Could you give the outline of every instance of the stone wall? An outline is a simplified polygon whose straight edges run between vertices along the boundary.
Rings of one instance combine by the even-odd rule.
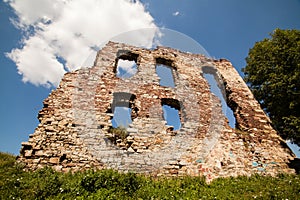
[[[218,177],[245,175],[256,173],[273,175],[284,172],[293,173],[287,164],[295,158],[284,142],[270,125],[270,120],[264,113],[250,91],[247,86],[229,61],[223,59],[215,60],[200,55],[181,52],[173,49],[162,47],[152,50],[144,49],[118,43],[109,42],[98,54],[93,67],[79,70],[65,74],[58,88],[52,92],[44,102],[44,107],[39,113],[38,118],[40,123],[33,134],[29,136],[29,141],[23,143],[18,160],[26,164],[26,168],[34,170],[49,165],[59,171],[80,170],[91,168],[112,168],[123,172],[132,171],[157,176],[162,175],[173,176],[190,175],[194,176],[205,175],[208,180]],[[224,87],[224,93],[228,106],[233,110],[236,121],[236,129],[230,128],[227,118],[223,115],[220,99],[210,92],[209,84],[203,76],[204,72],[214,75],[220,87]],[[132,122],[121,137],[115,134],[112,128],[113,111],[117,105],[131,108],[131,114]],[[167,125],[162,113],[162,101],[178,109],[180,114],[181,128],[175,131]],[[138,68],[137,73],[131,77],[122,79],[116,76],[116,70],[118,59],[136,60]],[[164,87],[159,84],[160,79],[156,72],[155,67],[157,62],[169,65],[172,69],[175,87]]]

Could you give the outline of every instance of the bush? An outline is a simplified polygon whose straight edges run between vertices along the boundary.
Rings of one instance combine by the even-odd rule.
[[[126,128],[122,127],[116,127],[118,128],[110,127],[111,128],[107,131],[112,134],[112,137],[107,138],[113,143],[116,144],[116,141],[120,139],[123,141],[125,141],[125,140],[129,135],[126,130]]]
[[[128,196],[132,196],[136,190],[140,188],[142,182],[142,178],[133,173],[119,173],[115,171],[111,170],[93,171],[92,169],[91,171],[87,171],[85,175],[80,182],[81,187],[83,188],[87,191],[93,193],[98,191],[99,190],[107,190],[111,192],[112,193],[121,193],[124,195]]]

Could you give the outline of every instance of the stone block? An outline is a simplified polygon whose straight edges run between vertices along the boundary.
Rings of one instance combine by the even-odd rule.
[[[27,158],[31,157],[32,155],[33,150],[28,150],[26,151],[25,152],[24,157]]]
[[[49,163],[54,164],[58,164],[59,162],[59,157],[52,157],[49,159]]]
[[[38,156],[44,156],[44,154],[43,150],[37,150],[39,151],[35,151],[35,155]]]
[[[126,130],[129,134],[132,133],[138,133],[138,129],[134,128],[127,128]]]

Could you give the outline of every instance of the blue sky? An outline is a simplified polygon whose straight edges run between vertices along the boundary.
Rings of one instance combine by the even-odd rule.
[[[245,59],[250,48],[257,42],[267,37],[275,28],[288,29],[300,29],[300,0],[246,0],[242,1],[238,0],[143,0],[135,3],[122,0],[105,1],[101,0],[92,0],[86,1],[74,0],[67,6],[59,1],[39,0],[31,0],[31,4],[23,0],[16,1],[12,0],[2,1],[0,3],[0,33],[1,43],[0,47],[1,81],[0,119],[1,127],[0,151],[18,154],[22,141],[27,141],[29,133],[33,133],[38,124],[37,115],[42,106],[42,102],[55,87],[62,76],[63,72],[79,68],[82,63],[79,55],[87,55],[102,42],[122,32],[145,27],[165,27],[186,34],[203,46],[210,55],[216,58],[226,58],[230,60],[242,76],[241,68],[245,66]],[[15,50],[10,56],[10,60],[6,54]],[[141,38],[142,43],[148,38]],[[11,19],[15,19],[14,26]],[[17,17],[21,18],[18,22]]]

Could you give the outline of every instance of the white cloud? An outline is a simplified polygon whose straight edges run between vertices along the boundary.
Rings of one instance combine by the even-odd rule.
[[[177,16],[181,13],[179,11],[177,11],[171,14],[174,16]]]
[[[65,1],[60,1],[56,0],[52,1],[46,0],[5,0],[3,1],[8,2],[15,11],[15,12],[19,18],[19,22],[17,24],[21,27],[26,29],[26,27],[31,26],[38,26],[42,24],[40,23],[46,23],[50,21],[48,20],[56,20],[59,16],[64,7]]]
[[[25,82],[30,82],[35,85],[42,85],[48,87],[52,84],[57,86],[61,78],[65,71],[62,64],[57,61],[55,54],[52,48],[48,46],[45,41],[38,37],[32,37],[25,41],[23,49],[13,49],[7,56],[11,59],[15,61],[18,68],[18,73],[23,76],[22,80]]]
[[[118,69],[117,74],[119,77],[128,78],[135,74],[137,71],[137,67],[135,61],[132,61],[119,59],[118,62]]]
[[[146,31],[134,32],[134,36],[124,35],[117,40],[144,46],[151,46],[152,40],[157,29],[152,17],[149,13],[145,11],[144,7],[139,1],[121,0],[22,0],[6,0],[12,7],[19,18],[16,23],[17,27],[25,31],[25,35],[23,39],[22,48],[14,49],[6,55],[16,63],[19,72],[23,77],[23,82],[30,82],[36,85],[45,85],[43,86],[57,85],[65,70],[72,70],[80,68],[89,56],[95,52],[94,47],[121,33],[138,29],[149,28],[153,31]],[[60,63],[58,57],[63,58],[67,63]]]

